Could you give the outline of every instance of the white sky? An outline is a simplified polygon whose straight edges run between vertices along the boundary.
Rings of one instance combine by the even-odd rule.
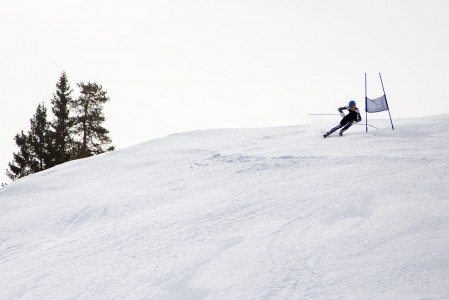
[[[449,0],[380,0],[376,1],[288,0],[164,0],[154,1],[142,0],[110,1],[88,0],[5,0],[0,2],[0,95],[1,99],[0,162],[0,181],[8,181],[3,175],[16,147],[12,138],[21,130],[28,130],[29,122],[39,102],[45,101],[50,112],[50,102],[61,72],[65,71],[77,97],[77,82],[95,81],[101,84],[112,100],[105,106],[106,124],[118,149],[172,133],[204,128],[276,126],[300,124],[307,121],[307,113],[332,113],[353,98],[364,111],[364,73],[368,72],[368,97],[375,98],[382,94],[378,71],[382,74],[393,118],[422,116],[449,112],[449,104],[446,87],[449,82]],[[387,113],[378,113],[375,117],[388,117]]]

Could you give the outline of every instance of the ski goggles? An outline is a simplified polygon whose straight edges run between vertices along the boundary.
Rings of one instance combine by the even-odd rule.
[[[355,106],[349,106],[350,109],[355,109],[357,107]]]

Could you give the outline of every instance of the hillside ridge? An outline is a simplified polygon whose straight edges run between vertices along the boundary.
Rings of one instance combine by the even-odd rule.
[[[71,162],[24,178],[0,190],[0,262],[6,272],[0,272],[0,282],[5,283],[0,292],[0,298],[91,298],[108,299],[114,297],[137,299],[308,299],[325,298],[348,299],[373,298],[448,298],[447,283],[449,279],[449,181],[449,156],[447,150],[449,114],[431,117],[396,120],[393,132],[388,120],[373,120],[380,129],[366,132],[363,126],[351,127],[343,137],[322,138],[321,134],[334,122],[316,118],[306,125],[271,128],[215,129],[175,134],[95,157]]]

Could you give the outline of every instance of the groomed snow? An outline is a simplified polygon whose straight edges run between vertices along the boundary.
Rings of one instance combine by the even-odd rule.
[[[353,126],[343,138],[335,135],[323,140],[321,134],[335,124],[314,119],[309,125],[277,128],[208,130],[178,134],[96,157],[71,162],[22,179],[0,190],[0,299],[122,299],[449,299],[449,114],[422,118],[397,120],[393,132],[388,121],[372,121],[379,129],[365,133],[364,126]]]

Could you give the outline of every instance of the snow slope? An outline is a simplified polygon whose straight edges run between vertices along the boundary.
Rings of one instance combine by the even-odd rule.
[[[389,121],[376,121],[372,124],[381,127],[366,134],[363,125],[351,128],[344,137],[332,136],[324,140],[320,135],[334,124],[313,121],[310,125],[278,128],[205,130],[174,135],[96,157],[71,162],[20,180],[0,190],[0,299],[112,299],[117,298],[142,299],[449,299],[449,114],[425,118],[397,120],[394,133],[389,126]]]

